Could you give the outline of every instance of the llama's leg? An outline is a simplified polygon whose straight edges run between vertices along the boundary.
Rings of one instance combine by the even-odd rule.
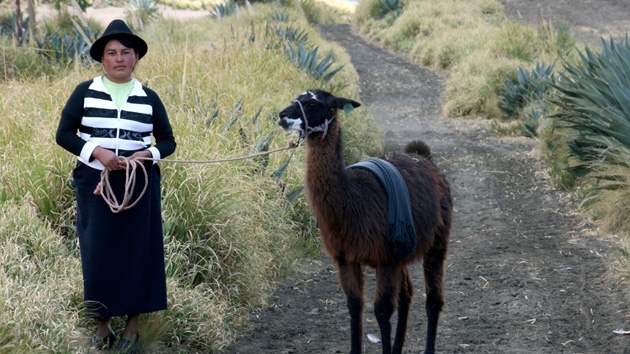
[[[404,345],[407,329],[408,317],[413,295],[413,284],[407,267],[402,269],[402,280],[399,293],[398,306],[398,319],[395,338],[392,353],[395,354],[400,354]]]
[[[382,265],[377,267],[376,272],[376,290],[374,306],[375,316],[379,325],[381,337],[383,354],[391,354],[392,347],[391,338],[391,324],[390,320],[396,306],[396,296],[399,292],[401,284],[401,279],[402,273],[399,267],[384,266]]]
[[[430,249],[425,257],[423,264],[425,280],[426,303],[425,305],[427,316],[427,335],[426,346],[424,354],[434,354],[438,322],[441,310],[444,304],[444,263],[446,256],[446,245],[442,248],[435,247]]]
[[[346,296],[347,305],[351,319],[351,349],[350,354],[362,354],[362,317],[364,305],[363,290],[364,284],[364,280],[360,264],[347,264],[341,261],[338,261],[339,282]]]

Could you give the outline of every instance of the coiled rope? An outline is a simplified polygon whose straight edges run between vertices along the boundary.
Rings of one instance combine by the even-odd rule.
[[[99,184],[101,191],[101,195],[108,206],[113,213],[117,213],[134,207],[140,200],[146,191],[147,187],[148,174],[142,162],[137,159],[130,159],[121,156],[120,158],[126,163],[125,174],[125,183],[123,200],[119,203],[109,181],[109,172],[105,168],[101,173],[101,180]],[[130,202],[135,188],[137,174],[136,172],[139,167],[142,170],[145,180],[144,186],[141,192],[134,202]]]
[[[117,213],[131,208],[135,206],[145,194],[147,187],[148,175],[145,167],[142,161],[153,161],[158,162],[181,163],[208,164],[242,160],[262,156],[277,152],[295,148],[300,145],[291,141],[287,147],[277,149],[240,157],[212,160],[179,160],[159,159],[140,157],[133,159],[121,156],[119,158],[123,159],[126,166],[125,171],[125,182],[123,198],[120,204],[112,189],[109,179],[109,172],[105,168],[101,173],[101,179],[97,189],[100,188],[100,193],[103,199],[113,213]],[[132,196],[135,189],[137,173],[138,168],[143,172],[145,182],[142,190],[136,199],[132,201]]]

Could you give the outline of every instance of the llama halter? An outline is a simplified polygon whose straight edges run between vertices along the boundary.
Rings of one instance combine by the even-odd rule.
[[[299,138],[300,141],[304,140],[307,136],[315,132],[319,132],[324,131],[321,139],[323,141],[327,134],[329,124],[334,120],[334,116],[330,119],[326,119],[321,125],[314,127],[310,127],[308,124],[307,118],[302,104],[299,100],[295,100],[292,102],[296,102],[300,108],[305,126],[305,131]]]

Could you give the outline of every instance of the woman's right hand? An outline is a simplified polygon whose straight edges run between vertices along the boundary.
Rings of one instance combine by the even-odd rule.
[[[119,169],[124,168],[124,162],[113,152],[104,148],[98,147],[93,151],[92,156],[95,158],[104,166],[107,171],[114,171]]]

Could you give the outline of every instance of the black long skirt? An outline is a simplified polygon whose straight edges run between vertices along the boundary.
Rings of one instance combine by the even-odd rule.
[[[118,213],[113,213],[100,195],[94,195],[93,192],[100,180],[101,171],[79,162],[73,173],[77,203],[77,225],[84,284],[84,296],[88,316],[98,318],[129,315],[159,311],[167,308],[166,282],[164,256],[164,247],[161,212],[160,182],[161,178],[158,165],[150,162],[144,163],[148,173],[147,190],[139,203],[132,208]],[[125,171],[115,171],[110,173],[109,179],[118,201],[122,201],[125,179]],[[143,173],[138,171],[133,201],[140,192],[145,182]]]

